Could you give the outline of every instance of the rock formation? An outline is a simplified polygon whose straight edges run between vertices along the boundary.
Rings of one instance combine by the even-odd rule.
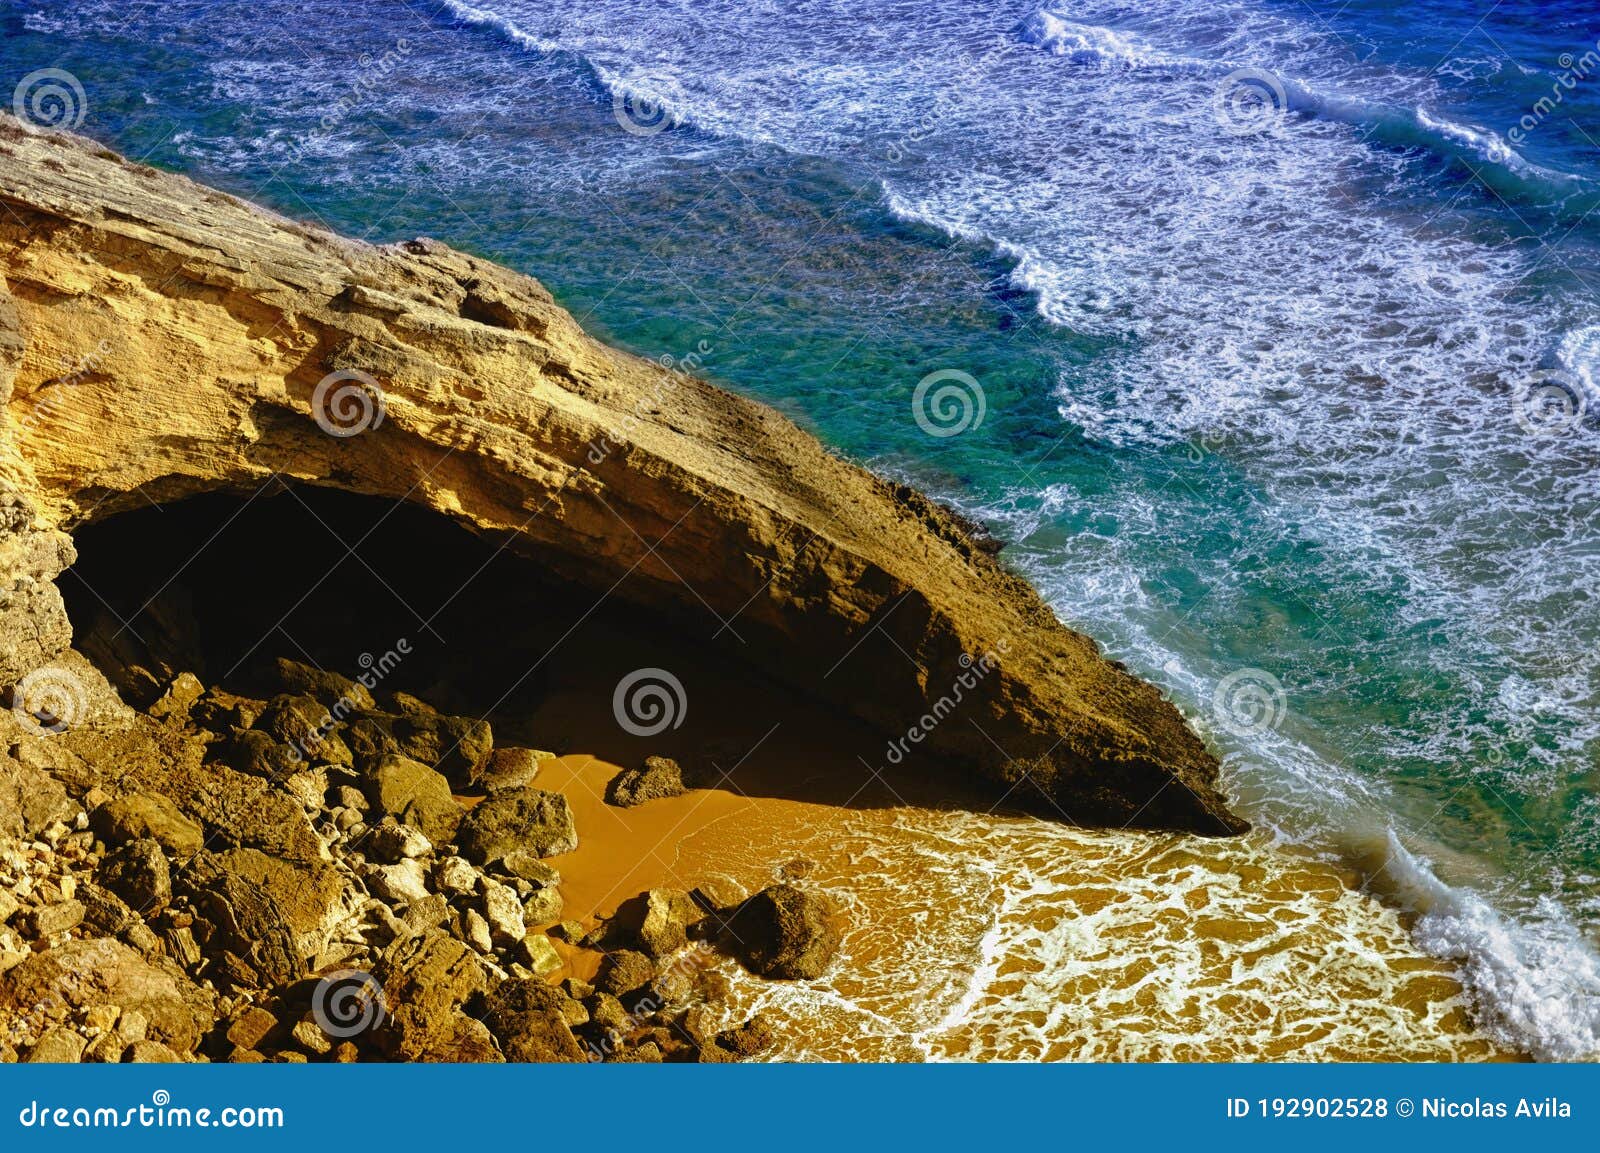
[[[252,493],[271,477],[414,502],[533,558],[556,579],[646,607],[661,620],[699,628],[714,613],[723,642],[742,658],[862,719],[904,748],[958,764],[994,783],[994,793],[1076,821],[1221,834],[1244,828],[1216,790],[1217,764],[1161,694],[1101,657],[1092,641],[1063,627],[1028,585],[1005,570],[959,519],[923,497],[837,459],[780,415],[679,372],[592,341],[535,281],[425,239],[376,248],[297,224],[181,178],[131,163],[89,141],[0,122],[0,393],[7,405],[0,441],[0,680],[12,685],[63,654],[72,636],[54,580],[72,558],[71,531],[128,509],[214,491]]]

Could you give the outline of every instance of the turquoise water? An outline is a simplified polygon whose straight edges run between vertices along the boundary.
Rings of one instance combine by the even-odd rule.
[[[1600,880],[1596,435],[1600,313],[1593,290],[1600,120],[1600,12],[1581,4],[1353,3],[1329,11],[1267,0],[1130,4],[800,3],[288,3],[2,4],[4,76],[65,68],[83,85],[81,128],[128,152],[340,231],[384,242],[425,233],[534,273],[595,333],[650,355],[702,356],[711,377],[778,406],[846,456],[930,490],[986,520],[1062,616],[1169,691],[1225,759],[1228,785],[1254,817],[1286,838],[1361,861],[1378,889],[1419,909],[1418,940],[1462,962],[1492,1028],[1545,1056],[1592,1054],[1600,1030]],[[916,404],[919,382],[942,371],[945,408]]]

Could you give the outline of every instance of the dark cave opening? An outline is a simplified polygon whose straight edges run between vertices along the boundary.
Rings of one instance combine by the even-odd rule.
[[[325,489],[274,484],[250,497],[208,494],[116,515],[75,533],[79,559],[60,581],[78,647],[100,667],[133,705],[144,706],[179,672],[192,671],[204,683],[253,688],[274,658],[284,657],[355,676],[367,669],[384,678],[384,689],[414,692],[449,707],[484,710],[536,706],[549,681],[542,660],[562,625],[588,607],[576,592],[543,582],[536,563],[421,506]]]
[[[59,579],[79,650],[100,668],[129,704],[146,709],[181,672],[193,672],[205,686],[263,698],[278,692],[272,666],[281,657],[367,681],[381,703],[401,690],[444,712],[488,719],[497,739],[629,766],[657,753],[681,761],[687,778],[753,795],[784,796],[857,807],[905,803],[992,807],[995,799],[940,761],[885,766],[883,735],[766,670],[792,671],[788,655],[717,644],[722,620],[648,611],[601,590],[557,582],[530,556],[417,504],[277,481],[253,495],[214,493],[122,512],[82,527],[74,535],[79,560]],[[665,707],[666,715],[623,717],[622,690],[644,676],[642,708]]]

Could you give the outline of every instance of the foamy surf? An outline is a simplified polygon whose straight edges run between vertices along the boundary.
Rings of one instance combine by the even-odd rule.
[[[756,981],[729,964],[732,1017],[763,1010],[779,1024],[777,1060],[1191,1060],[1486,1059],[1506,1053],[1471,1024],[1468,999],[1446,965],[1417,951],[1400,920],[1324,865],[1263,844],[1079,831],[1039,820],[914,809],[843,812],[790,802],[765,802],[745,818],[736,845],[715,829],[684,844],[674,867],[689,877],[698,866],[728,868],[747,885],[771,883],[775,850],[805,859],[806,884],[823,888],[848,909],[849,928],[834,968],[816,983]]]

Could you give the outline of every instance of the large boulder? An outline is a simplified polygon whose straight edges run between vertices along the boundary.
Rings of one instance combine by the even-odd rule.
[[[607,922],[604,935],[607,944],[636,946],[658,960],[684,946],[688,940],[688,929],[705,918],[705,913],[687,891],[658,887],[623,902]]]
[[[151,963],[120,942],[104,938],[72,940],[56,948],[33,954],[0,976],[0,1017],[21,1026],[110,1004],[144,1016],[147,1036],[184,1055],[193,1051],[214,1018],[213,995],[168,966]]]
[[[651,800],[682,795],[686,788],[679,765],[673,759],[657,756],[646,757],[641,768],[623,771],[611,780],[608,787],[606,800],[611,804],[622,807],[633,807]]]
[[[395,817],[397,821],[420,830],[435,845],[447,845],[455,836],[462,819],[462,808],[456,801],[446,778],[420,761],[389,753],[381,758],[371,775],[371,799],[377,810]]]
[[[461,823],[456,842],[463,856],[480,865],[520,850],[546,857],[572,851],[577,847],[577,834],[569,803],[561,794],[525,786],[496,793],[477,805]]]
[[[491,988],[492,978],[470,947],[440,931],[432,929],[396,938],[373,973],[382,986],[390,1020],[378,1037],[386,1053],[394,1059],[444,1061],[487,1058],[463,1056],[463,1050],[481,1052],[463,1005]]]
[[[569,997],[537,977],[507,980],[488,999],[488,1008],[483,1020],[497,1040],[506,1059],[515,1062],[580,1062],[586,1060],[585,1053],[568,1026]]]
[[[214,971],[236,985],[267,989],[290,983],[301,976],[309,953],[280,901],[296,895],[278,886],[264,887],[259,880],[265,870],[241,869],[242,860],[234,855],[202,852],[175,878],[174,893],[187,899],[198,918],[194,934],[216,967]],[[256,850],[236,850],[248,854]]]
[[[204,835],[200,825],[186,817],[172,800],[162,794],[136,793],[112,799],[98,807],[90,814],[91,826],[109,845],[145,838],[154,839],[170,855],[182,859],[200,851],[204,843]]]
[[[822,896],[782,883],[764,889],[737,906],[723,922],[723,940],[747,968],[758,975],[778,979],[815,979],[823,973],[839,945],[839,934],[833,923],[832,910]]]

